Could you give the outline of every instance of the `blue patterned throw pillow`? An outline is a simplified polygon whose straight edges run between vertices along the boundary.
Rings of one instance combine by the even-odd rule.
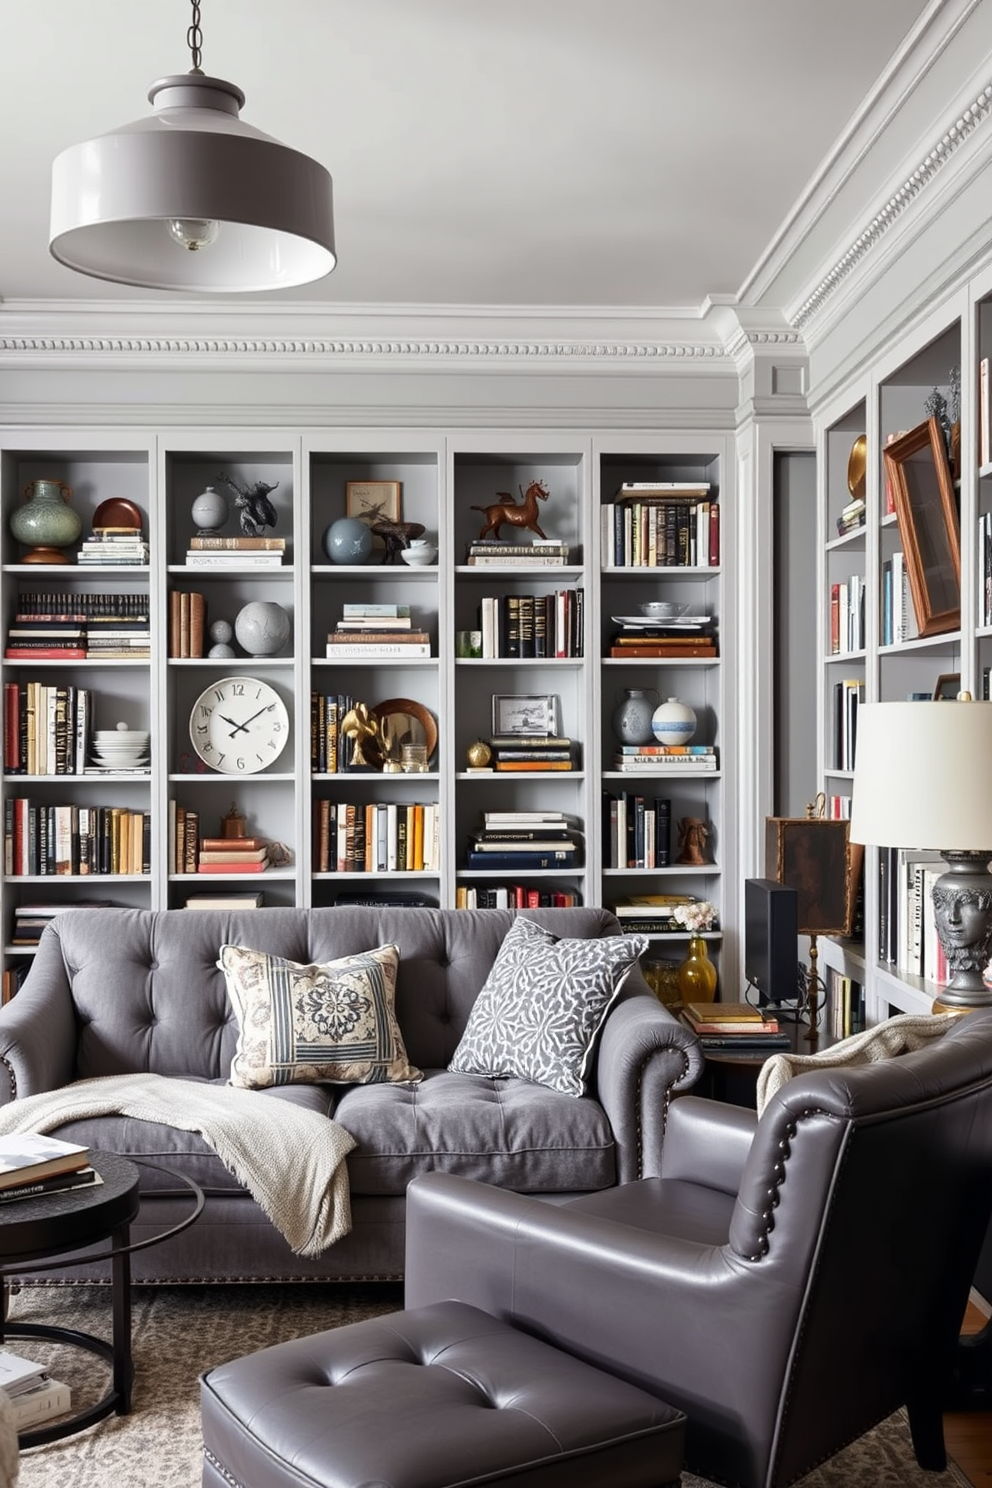
[[[421,1072],[409,1063],[393,1007],[400,952],[393,944],[326,963],[305,965],[240,946],[223,945],[217,965],[225,974],[228,993],[238,1021],[239,1034],[230,1077],[231,1084],[245,1089],[293,1083],[338,1082],[356,1084],[420,1080]]]
[[[516,917],[508,931],[488,977],[472,1009],[466,1028],[448,1068],[453,1071],[501,1077],[516,1076],[576,1097],[583,1094],[594,1041],[626,977],[650,941],[635,935],[561,940],[525,917]]]

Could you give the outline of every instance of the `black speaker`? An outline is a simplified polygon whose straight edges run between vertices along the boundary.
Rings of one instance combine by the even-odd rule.
[[[794,1001],[798,994],[798,896],[796,890],[771,878],[745,879],[744,920],[744,973],[747,980],[758,990],[760,1003],[780,1003]]]

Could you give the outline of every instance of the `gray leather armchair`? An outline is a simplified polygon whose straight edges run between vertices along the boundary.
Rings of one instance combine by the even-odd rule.
[[[704,1476],[748,1488],[782,1488],[902,1406],[907,1407],[919,1465],[936,1471],[945,1465],[941,1402],[992,1202],[992,1012],[968,1014],[925,1049],[860,1069],[828,1069],[793,1079],[761,1115],[690,1096],[673,1102],[659,1176],[556,1205],[439,1173],[420,1177],[409,1188],[405,1301],[410,1308],[447,1298],[464,1300],[659,1395],[688,1414],[686,1466]]]

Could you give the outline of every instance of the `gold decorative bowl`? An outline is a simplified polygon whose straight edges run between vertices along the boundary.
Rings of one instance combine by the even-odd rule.
[[[848,463],[847,480],[848,488],[852,498],[863,499],[865,495],[866,481],[867,440],[865,435],[860,435],[855,440],[851,450]]]

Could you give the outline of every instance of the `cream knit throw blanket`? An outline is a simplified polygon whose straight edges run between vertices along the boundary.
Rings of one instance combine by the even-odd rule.
[[[805,1071],[833,1067],[852,1067],[881,1061],[892,1056],[922,1048],[933,1039],[944,1034],[953,1023],[956,1015],[933,1015],[901,1014],[852,1036],[819,1053],[808,1055],[778,1054],[769,1057],[759,1070],[757,1086],[757,1108],[759,1116],[768,1102],[791,1078]]]
[[[238,1181],[244,1185],[297,1255],[315,1257],[351,1229],[350,1196],[344,1158],[357,1142],[340,1124],[324,1115],[247,1090],[143,1073],[87,1079],[54,1091],[28,1096],[0,1108],[0,1135],[51,1131],[70,1121],[115,1114],[200,1134]]]

